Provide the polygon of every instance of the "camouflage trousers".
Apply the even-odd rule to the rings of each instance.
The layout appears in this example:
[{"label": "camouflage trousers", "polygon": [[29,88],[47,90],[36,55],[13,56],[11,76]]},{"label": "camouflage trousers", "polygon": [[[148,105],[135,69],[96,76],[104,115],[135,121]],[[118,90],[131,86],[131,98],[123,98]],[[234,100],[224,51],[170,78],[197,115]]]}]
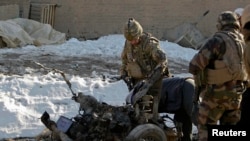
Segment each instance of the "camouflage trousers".
[{"label": "camouflage trousers", "polygon": [[226,90],[222,91],[216,91],[208,89],[201,93],[202,99],[199,110],[198,119],[198,135],[199,141],[207,141],[208,135],[207,125],[218,125],[216,124],[225,125],[235,125],[240,119],[240,113],[241,115],[240,108],[240,103],[242,98],[242,94],[236,94],[235,92]]}]

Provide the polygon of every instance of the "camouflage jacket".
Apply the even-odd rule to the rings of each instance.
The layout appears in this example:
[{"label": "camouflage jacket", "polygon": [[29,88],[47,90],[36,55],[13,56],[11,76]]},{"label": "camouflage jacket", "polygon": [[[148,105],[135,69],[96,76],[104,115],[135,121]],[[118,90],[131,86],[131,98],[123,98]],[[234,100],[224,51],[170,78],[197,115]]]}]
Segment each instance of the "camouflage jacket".
[{"label": "camouflage jacket", "polygon": [[248,79],[250,80],[250,11],[249,13],[250,9],[250,5],[249,5],[245,7],[243,13],[241,17],[242,27],[242,33],[244,36],[244,38],[246,45],[244,58],[245,58],[246,67],[248,75]]},{"label": "camouflage jacket", "polygon": [[[248,76],[248,80],[250,80],[250,38],[247,40],[245,40],[246,46],[244,54],[244,59],[246,67],[246,69]],[[250,36],[250,31],[249,29],[248,36],[249,38]],[[248,87],[250,87],[250,82],[249,85]]]},{"label": "camouflage jacket", "polygon": [[[209,82],[211,78],[209,78],[210,76],[215,77],[211,79],[216,79],[216,81],[220,81],[219,84],[222,84],[228,81],[233,80],[238,80],[245,79],[246,77],[246,73],[241,71],[243,70],[241,69],[245,70],[245,66],[243,62],[243,53],[245,45],[242,36],[237,29],[229,29],[227,30],[218,32],[204,44],[197,54],[193,55],[195,56],[191,59],[189,66],[189,72],[195,76],[202,74],[205,77],[202,83],[209,84]],[[218,83],[213,80],[212,84],[216,84]],[[236,76],[232,76],[236,74],[238,75]],[[225,78],[226,74],[228,77]],[[228,35],[223,35],[223,34],[227,34]],[[214,73],[216,74],[211,74]]]},{"label": "camouflage jacket", "polygon": [[166,71],[164,70],[167,69],[167,65],[168,61],[167,60],[166,55],[162,49],[160,48],[159,41],[154,37],[150,36],[150,34],[144,33],[140,36],[140,40],[139,44],[135,46],[131,45],[129,41],[125,41],[125,44],[123,50],[121,54],[122,64],[120,70],[121,75],[124,75],[129,76],[136,79],[143,79],[145,78],[152,73],[155,68],[159,65],[163,65],[164,66],[162,71]]}]

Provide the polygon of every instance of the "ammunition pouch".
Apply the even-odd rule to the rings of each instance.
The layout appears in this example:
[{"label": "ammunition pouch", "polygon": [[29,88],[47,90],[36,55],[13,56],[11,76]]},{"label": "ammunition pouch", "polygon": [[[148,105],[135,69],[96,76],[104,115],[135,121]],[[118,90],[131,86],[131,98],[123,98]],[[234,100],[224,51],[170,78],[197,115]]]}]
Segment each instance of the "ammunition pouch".
[{"label": "ammunition pouch", "polygon": [[224,68],[220,69],[207,69],[206,74],[207,72],[207,84],[222,84],[231,80],[232,80],[232,75],[230,74],[228,69],[227,68]]},{"label": "ammunition pouch", "polygon": [[214,63],[215,69],[206,69],[207,84],[222,84],[229,81],[233,80],[232,72],[231,74],[229,70],[229,69],[226,65],[224,61],[220,60],[218,60],[214,61]]},{"label": "ammunition pouch", "polygon": [[[225,96],[225,95],[229,97],[233,96],[234,98],[235,94],[243,94],[245,91],[247,87],[247,82],[245,81],[241,81],[237,80],[239,81],[230,81],[223,84],[217,85],[210,85],[208,86],[210,90],[211,90],[215,93],[216,93],[217,96],[220,97],[219,95],[221,95],[221,97]],[[223,93],[226,91],[227,91],[227,93]],[[230,94],[228,93],[229,91],[230,93]]]},{"label": "ammunition pouch", "polygon": [[143,72],[142,74],[141,68],[138,63],[134,62],[130,62],[127,64],[126,71],[128,72],[128,76],[133,77],[131,78],[142,79],[144,77]]}]

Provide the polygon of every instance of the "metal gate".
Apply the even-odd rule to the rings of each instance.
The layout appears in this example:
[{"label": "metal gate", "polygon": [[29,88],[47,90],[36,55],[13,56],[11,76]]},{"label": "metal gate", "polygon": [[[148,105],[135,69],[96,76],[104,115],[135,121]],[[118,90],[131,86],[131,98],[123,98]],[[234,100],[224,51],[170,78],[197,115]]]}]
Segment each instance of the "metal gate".
[{"label": "metal gate", "polygon": [[30,19],[38,21],[42,23],[49,24],[53,27],[54,27],[55,18],[56,4],[41,4],[31,3],[30,13],[30,17],[29,17]]}]

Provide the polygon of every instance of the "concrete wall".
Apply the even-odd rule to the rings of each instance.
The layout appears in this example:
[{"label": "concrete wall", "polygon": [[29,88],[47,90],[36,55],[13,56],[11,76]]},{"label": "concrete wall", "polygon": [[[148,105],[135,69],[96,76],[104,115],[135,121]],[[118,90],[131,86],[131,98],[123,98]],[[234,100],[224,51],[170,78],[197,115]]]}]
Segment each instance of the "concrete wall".
[{"label": "concrete wall", "polygon": [[[5,20],[19,17],[19,10],[20,12],[19,7],[19,5],[15,4],[11,5],[6,5],[0,6],[0,18],[1,20]],[[9,12],[4,12],[7,11]]]},{"label": "concrete wall", "polygon": [[[239,7],[244,7],[245,5],[250,3],[249,0],[31,0],[31,4],[57,4],[54,29],[67,33],[68,36],[73,37],[89,39],[111,34],[121,34],[123,26],[129,17],[133,17],[141,23],[145,31],[153,33],[157,37],[161,39],[166,39],[170,29],[172,29],[184,23],[194,24],[195,22],[199,22],[194,26],[206,36],[210,36],[216,29],[215,27],[217,16],[219,13],[225,10],[233,10]],[[205,16],[202,14],[208,10],[211,11]]]},{"label": "concrete wall", "polygon": [[19,18],[17,17],[24,18],[28,18],[29,16],[30,0],[0,0],[0,7],[1,5],[0,14],[0,20],[4,20],[14,18]]}]

